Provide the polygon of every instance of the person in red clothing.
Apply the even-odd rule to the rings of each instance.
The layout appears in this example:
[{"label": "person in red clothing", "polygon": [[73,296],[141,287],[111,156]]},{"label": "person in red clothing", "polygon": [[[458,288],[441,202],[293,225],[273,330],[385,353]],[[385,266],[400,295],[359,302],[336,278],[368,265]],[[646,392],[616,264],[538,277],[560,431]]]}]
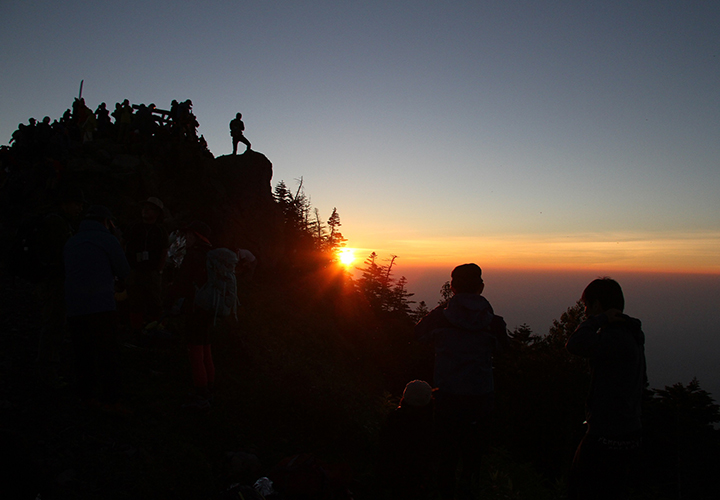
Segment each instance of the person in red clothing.
[{"label": "person in red clothing", "polygon": [[212,356],[210,335],[213,323],[213,314],[194,305],[195,291],[207,282],[207,254],[212,248],[209,238],[211,233],[210,227],[203,222],[195,221],[185,228],[186,252],[176,278],[168,293],[169,299],[174,303],[182,299],[181,313],[185,316],[184,333],[188,347],[194,390],[189,399],[182,407],[192,410],[206,410],[210,408],[210,400],[215,378],[215,370]]}]

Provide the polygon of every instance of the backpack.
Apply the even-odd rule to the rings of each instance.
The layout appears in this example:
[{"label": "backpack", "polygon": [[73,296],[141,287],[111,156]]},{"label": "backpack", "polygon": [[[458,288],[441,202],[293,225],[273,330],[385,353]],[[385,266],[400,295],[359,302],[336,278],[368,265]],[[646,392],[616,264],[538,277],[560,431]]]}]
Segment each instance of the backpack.
[{"label": "backpack", "polygon": [[37,284],[47,279],[53,267],[42,262],[41,253],[45,238],[45,219],[48,214],[38,214],[30,217],[23,222],[18,229],[9,249],[8,262],[12,275]]},{"label": "backpack", "polygon": [[207,282],[201,287],[196,290],[194,302],[195,306],[214,314],[214,325],[218,317],[228,317],[232,312],[237,320],[237,283],[234,269],[239,261],[236,253],[226,248],[218,248],[208,252],[206,261],[207,273]]}]

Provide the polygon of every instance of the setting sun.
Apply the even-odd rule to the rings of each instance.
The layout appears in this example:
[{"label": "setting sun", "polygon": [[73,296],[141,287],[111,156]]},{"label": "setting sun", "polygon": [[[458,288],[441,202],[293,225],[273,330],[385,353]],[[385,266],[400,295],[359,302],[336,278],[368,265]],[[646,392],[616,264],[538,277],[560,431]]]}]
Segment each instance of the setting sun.
[{"label": "setting sun", "polygon": [[348,248],[343,248],[338,251],[338,258],[341,264],[348,267],[355,261],[354,249]]}]

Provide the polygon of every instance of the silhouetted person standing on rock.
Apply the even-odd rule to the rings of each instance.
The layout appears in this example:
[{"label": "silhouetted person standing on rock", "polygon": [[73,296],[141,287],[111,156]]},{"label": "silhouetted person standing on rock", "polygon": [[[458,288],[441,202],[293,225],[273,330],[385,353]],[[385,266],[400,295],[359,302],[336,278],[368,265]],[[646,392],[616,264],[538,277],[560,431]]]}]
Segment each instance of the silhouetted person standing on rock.
[{"label": "silhouetted person standing on rock", "polygon": [[[454,294],[446,305],[439,305],[415,326],[415,333],[420,341],[432,344],[435,349],[434,385],[437,389],[435,397],[436,402],[435,421],[438,451],[437,483],[441,499],[473,498],[471,486],[474,477],[478,474],[490,422],[489,417],[494,409],[494,386],[492,356],[496,350],[508,344],[505,321],[494,313],[491,305],[481,294],[484,289],[481,268],[475,264],[465,264],[456,267],[451,274],[451,288]],[[456,486],[457,468],[462,459],[462,469]]]},{"label": "silhouetted person standing on rock", "polygon": [[628,467],[636,456],[641,443],[641,403],[643,392],[647,384],[644,344],[645,340],[640,321],[624,314],[624,297],[620,284],[609,278],[599,278],[590,283],[583,292],[581,299],[585,306],[586,320],[581,323],[567,341],[566,348],[571,353],[589,359],[591,378],[589,395],[586,403],[587,431],[576,451],[569,479],[569,498],[574,500],[587,499],[618,499],[627,498]]},{"label": "silhouetted person standing on rock", "polygon": [[244,129],[245,129],[241,113],[237,113],[235,119],[231,120],[229,125],[233,144],[233,155],[237,155],[237,147],[239,141],[245,144],[247,148],[246,151],[251,149],[251,144],[244,135]]}]

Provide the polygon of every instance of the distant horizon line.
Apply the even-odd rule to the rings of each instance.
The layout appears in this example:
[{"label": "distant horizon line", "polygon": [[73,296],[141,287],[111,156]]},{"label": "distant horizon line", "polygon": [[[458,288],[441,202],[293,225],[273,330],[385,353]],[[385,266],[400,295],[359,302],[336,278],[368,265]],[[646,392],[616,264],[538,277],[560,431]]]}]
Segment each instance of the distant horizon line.
[{"label": "distant horizon line", "polygon": [[[597,273],[600,277],[614,273],[629,274],[652,274],[714,276],[720,277],[720,269],[682,268],[637,268],[611,267],[601,268],[597,266],[567,266],[519,265],[515,266],[497,265],[490,263],[483,264],[483,261],[468,259],[461,262],[443,262],[421,263],[417,261],[411,261],[399,259],[394,263],[394,268],[409,269],[446,269],[450,271],[456,266],[467,263],[476,263],[485,271],[542,273],[554,272],[559,273]],[[362,263],[351,266],[354,270],[362,267]],[[377,254],[382,258],[383,254]]]}]

